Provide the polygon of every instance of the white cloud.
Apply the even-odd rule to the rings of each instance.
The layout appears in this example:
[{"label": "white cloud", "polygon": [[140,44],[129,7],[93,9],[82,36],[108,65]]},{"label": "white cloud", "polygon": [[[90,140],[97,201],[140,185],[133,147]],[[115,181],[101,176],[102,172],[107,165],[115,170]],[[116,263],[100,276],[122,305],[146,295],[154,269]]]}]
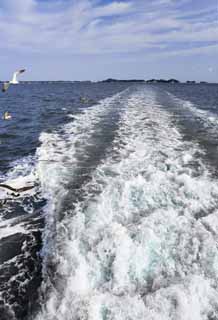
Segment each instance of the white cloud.
[{"label": "white cloud", "polygon": [[29,13],[34,11],[36,7],[36,3],[35,0],[1,0],[1,7],[8,13],[12,15],[28,14]]},{"label": "white cloud", "polygon": [[[18,50],[33,51],[42,53],[82,54],[135,52],[149,49],[164,48],[165,52],[174,52],[184,54],[196,52],[196,42],[206,43],[204,48],[208,47],[208,43],[217,41],[218,34],[217,21],[209,19],[208,8],[200,9],[194,12],[194,17],[192,18],[193,11],[181,11],[180,6],[185,4],[187,0],[179,1],[167,0],[143,1],[139,0],[129,1],[115,1],[105,6],[94,0],[70,0],[66,2],[57,1],[45,3],[34,0],[1,0],[0,7],[0,48]],[[189,49],[182,47],[186,42],[193,47]],[[195,18],[199,15],[204,17],[204,22]],[[204,15],[206,11],[208,18]]]},{"label": "white cloud", "polygon": [[109,4],[104,6],[100,6],[93,10],[95,11],[96,16],[113,16],[122,14],[130,12],[131,8],[133,7],[131,2],[113,2]]},{"label": "white cloud", "polygon": [[[177,50],[173,50],[165,52],[158,52],[152,56],[159,57],[166,57],[179,56],[183,56],[202,55],[218,55],[218,45],[216,44],[214,45],[208,45],[203,47],[201,46],[196,47],[192,48],[188,48]],[[209,67],[208,71],[211,70]]]}]

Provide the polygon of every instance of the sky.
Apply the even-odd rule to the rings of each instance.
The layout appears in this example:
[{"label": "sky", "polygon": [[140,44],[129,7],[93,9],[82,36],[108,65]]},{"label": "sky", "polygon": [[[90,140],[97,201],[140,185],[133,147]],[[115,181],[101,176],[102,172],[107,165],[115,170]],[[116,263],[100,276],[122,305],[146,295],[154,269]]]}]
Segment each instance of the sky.
[{"label": "sky", "polygon": [[55,0],[0,0],[0,80],[6,80],[11,77],[11,73],[18,68],[26,68],[27,72],[22,76],[22,80],[91,80],[95,81],[110,78],[126,79],[175,78],[182,81],[189,80],[218,82],[218,0],[212,0]]}]

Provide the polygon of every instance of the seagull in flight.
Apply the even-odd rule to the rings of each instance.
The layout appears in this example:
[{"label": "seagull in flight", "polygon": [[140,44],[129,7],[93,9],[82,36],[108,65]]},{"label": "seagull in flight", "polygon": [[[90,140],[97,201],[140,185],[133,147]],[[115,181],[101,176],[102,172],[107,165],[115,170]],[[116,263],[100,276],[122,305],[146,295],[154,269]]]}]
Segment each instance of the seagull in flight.
[{"label": "seagull in flight", "polygon": [[2,92],[8,91],[6,90],[9,88],[10,84],[17,84],[19,83],[17,79],[17,75],[18,76],[26,71],[25,69],[20,69],[22,70],[19,70],[15,72],[14,73],[11,81],[7,82],[5,82],[3,83]]}]

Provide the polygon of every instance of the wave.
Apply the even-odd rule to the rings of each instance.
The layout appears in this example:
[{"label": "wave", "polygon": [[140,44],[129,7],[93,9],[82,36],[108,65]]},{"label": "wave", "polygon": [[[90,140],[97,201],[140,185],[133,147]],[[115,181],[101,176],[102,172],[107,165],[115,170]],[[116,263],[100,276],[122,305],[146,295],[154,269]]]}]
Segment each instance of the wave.
[{"label": "wave", "polygon": [[13,319],[24,318],[25,312],[25,306],[37,297],[36,291],[40,277],[40,271],[41,267],[38,252],[40,249],[40,231],[43,226],[42,211],[41,206],[42,198],[38,184],[37,175],[35,169],[35,162],[34,157],[27,157],[12,163],[13,169],[9,170],[6,175],[0,175],[1,182],[15,188],[19,188],[29,185],[34,185],[33,189],[15,195],[8,190],[0,187],[0,272],[1,276],[0,291],[1,315],[3,319]]},{"label": "wave", "polygon": [[[217,313],[217,285],[218,275],[217,268],[218,254],[216,237],[218,189],[216,180],[212,179],[208,169],[201,160],[201,151],[197,145],[191,142],[185,142],[182,135],[173,123],[171,114],[157,104],[155,93],[152,89],[142,88],[133,93],[126,92],[107,100],[77,116],[74,122],[64,127],[62,131],[41,136],[42,145],[38,151],[39,159],[58,160],[54,163],[39,162],[38,171],[43,190],[49,200],[46,212],[47,225],[44,235],[44,282],[42,288],[42,309],[36,317],[37,320],[100,319],[122,320],[131,319],[189,319],[191,313],[196,319],[203,319]],[[116,108],[118,101],[122,105],[118,129],[112,145],[106,152],[106,156],[89,171],[90,178],[79,185],[79,195],[75,199],[71,198],[71,206],[63,213],[63,204],[68,194],[73,195],[73,184],[69,184],[76,178],[77,170],[87,155],[88,146],[94,142],[93,137],[102,117],[107,117],[109,110]],[[64,166],[67,161],[72,166]]]},{"label": "wave", "polygon": [[199,108],[189,100],[185,100],[178,98],[172,94],[168,92],[167,92],[170,97],[187,111],[190,111],[198,120],[202,121],[203,124],[205,128],[209,128],[213,129],[215,127],[217,130],[218,122],[218,115],[215,113],[208,110]]},{"label": "wave", "polygon": [[[40,157],[40,148],[38,153],[33,156],[25,157],[10,163],[11,169],[5,174],[0,174],[0,180],[2,184],[8,185],[13,188],[21,188],[29,186],[35,186],[30,190],[26,190],[19,193],[15,193],[5,188],[0,188],[0,274],[1,272],[0,296],[1,312],[3,317],[12,319],[25,317],[28,309],[32,313],[32,308],[36,308],[37,292],[41,279],[41,255],[38,253],[41,248],[41,232],[44,227],[44,215],[46,215],[46,208],[50,205],[44,207],[46,198],[48,194],[45,189],[42,193],[43,183],[43,178],[41,189],[40,173],[45,164],[52,166],[55,170],[54,164],[64,162],[64,166],[70,168],[73,164],[69,162],[65,155],[62,159],[58,157],[58,152],[52,153],[52,144],[55,139],[52,140],[52,135],[42,133],[41,138],[42,146],[46,139],[50,141],[50,158],[44,157]],[[69,138],[65,147],[66,149],[71,143],[71,139],[72,133],[69,128],[73,125],[69,124],[57,131],[63,140],[68,134]],[[75,145],[78,155],[78,161],[84,152],[79,151],[80,138]],[[52,179],[54,170],[50,170],[51,176],[46,178]],[[104,120],[103,112],[99,118],[100,121]],[[81,138],[86,136],[85,132],[83,132]],[[108,100],[107,107],[112,100]],[[78,117],[78,111],[74,118]],[[79,118],[76,124],[79,125]],[[62,135],[65,129],[65,136]],[[49,169],[45,169],[47,174]],[[101,103],[97,108],[101,107]]]}]

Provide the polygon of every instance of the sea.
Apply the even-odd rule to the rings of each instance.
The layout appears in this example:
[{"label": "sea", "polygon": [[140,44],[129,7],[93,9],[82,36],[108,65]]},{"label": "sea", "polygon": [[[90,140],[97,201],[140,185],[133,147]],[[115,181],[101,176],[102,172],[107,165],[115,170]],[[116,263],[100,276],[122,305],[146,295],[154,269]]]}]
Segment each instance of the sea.
[{"label": "sea", "polygon": [[0,320],[218,320],[218,84],[157,84],[135,83],[37,83],[33,82],[11,86],[6,93],[0,93],[0,115],[7,111],[12,115],[11,121],[0,119]]}]

